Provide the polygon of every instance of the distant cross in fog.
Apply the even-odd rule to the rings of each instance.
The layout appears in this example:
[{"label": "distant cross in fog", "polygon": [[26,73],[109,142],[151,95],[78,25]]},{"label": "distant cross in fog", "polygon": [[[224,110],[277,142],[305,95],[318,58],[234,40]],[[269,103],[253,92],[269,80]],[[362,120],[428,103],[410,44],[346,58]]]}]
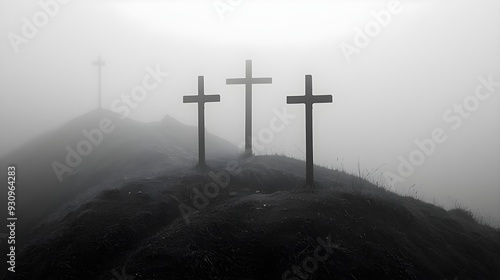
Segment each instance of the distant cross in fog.
[{"label": "distant cross in fog", "polygon": [[245,154],[250,155],[253,153],[252,148],[252,90],[254,84],[272,84],[272,78],[256,78],[252,77],[252,60],[246,60],[246,71],[245,78],[235,78],[227,79],[226,82],[227,85],[245,85],[245,123]]},{"label": "distant cross in fog", "polygon": [[204,76],[198,76],[198,96],[183,96],[183,103],[198,103],[198,138],[199,138],[198,142],[199,148],[198,147],[199,155],[199,166],[206,166],[205,159],[205,102],[220,102],[220,95],[205,95],[204,90]]},{"label": "distant cross in fog", "polygon": [[101,56],[99,56],[99,59],[93,63],[94,66],[98,66],[98,85],[99,103],[99,107],[97,108],[101,109],[102,108],[101,99],[101,67],[105,65],[105,62],[101,60]]},{"label": "distant cross in fog", "polygon": [[313,147],[313,103],[332,103],[333,99],[331,95],[313,95],[312,90],[312,75],[305,75],[305,83],[306,81],[305,89],[306,91],[304,96],[287,96],[287,104],[305,104],[306,132],[306,183],[309,188],[314,188],[314,178]]}]

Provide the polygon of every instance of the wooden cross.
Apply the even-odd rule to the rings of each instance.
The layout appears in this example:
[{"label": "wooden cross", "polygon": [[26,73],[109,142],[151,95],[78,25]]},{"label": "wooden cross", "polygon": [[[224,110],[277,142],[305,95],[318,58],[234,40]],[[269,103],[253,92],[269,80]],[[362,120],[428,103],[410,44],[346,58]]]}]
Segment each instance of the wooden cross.
[{"label": "wooden cross", "polygon": [[220,95],[204,95],[204,76],[198,76],[198,96],[183,96],[183,103],[198,103],[198,132],[199,142],[198,140],[199,148],[198,147],[199,154],[199,166],[206,166],[205,159],[205,102],[220,102]]},{"label": "wooden cross", "polygon": [[98,84],[99,91],[98,89],[99,97],[99,107],[97,108],[101,109],[102,108],[101,99],[101,67],[105,65],[105,62],[101,60],[101,56],[99,56],[99,59],[93,63],[94,66],[98,66],[98,80],[99,86]]},{"label": "wooden cross", "polygon": [[245,154],[250,156],[253,152],[252,151],[252,89],[254,84],[272,84],[272,78],[256,78],[252,77],[252,60],[246,60],[246,71],[245,78],[235,78],[227,79],[226,82],[227,85],[241,85],[241,84],[245,85],[245,123]]},{"label": "wooden cross", "polygon": [[314,187],[313,156],[313,103],[332,103],[333,99],[331,95],[313,95],[312,90],[312,75],[306,75],[305,78],[306,85],[305,87],[306,91],[305,96],[287,96],[287,104],[297,104],[301,103],[305,104],[306,130],[306,183],[310,189],[311,188]]}]

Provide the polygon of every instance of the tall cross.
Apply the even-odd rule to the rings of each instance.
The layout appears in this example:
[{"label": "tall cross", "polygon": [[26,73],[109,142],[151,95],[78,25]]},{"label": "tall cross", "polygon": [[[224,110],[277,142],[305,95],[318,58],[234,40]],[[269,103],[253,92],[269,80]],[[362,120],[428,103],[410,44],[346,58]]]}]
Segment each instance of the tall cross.
[{"label": "tall cross", "polygon": [[99,102],[99,109],[103,108],[102,107],[101,102],[101,67],[105,65],[105,62],[101,60],[101,56],[99,56],[99,59],[93,63],[94,66],[98,66],[98,80],[99,86],[98,84]]},{"label": "tall cross", "polygon": [[310,189],[311,188],[314,187],[313,154],[313,103],[332,103],[333,99],[331,95],[313,95],[312,90],[312,75],[306,75],[305,78],[306,85],[305,86],[306,91],[305,96],[287,96],[287,104],[297,104],[301,103],[305,104],[306,130],[306,183]]},{"label": "tall cross", "polygon": [[227,79],[226,82],[227,85],[241,85],[241,84],[245,85],[245,148],[245,154],[250,155],[252,154],[252,89],[254,84],[272,84],[272,78],[256,78],[252,77],[252,60],[246,60],[246,71],[245,78],[235,78]]},{"label": "tall cross", "polygon": [[198,147],[199,155],[199,166],[206,166],[205,159],[205,102],[220,102],[220,95],[205,95],[204,90],[204,76],[198,76],[198,96],[183,96],[183,103],[198,103],[198,136],[199,140],[198,143],[199,149]]}]

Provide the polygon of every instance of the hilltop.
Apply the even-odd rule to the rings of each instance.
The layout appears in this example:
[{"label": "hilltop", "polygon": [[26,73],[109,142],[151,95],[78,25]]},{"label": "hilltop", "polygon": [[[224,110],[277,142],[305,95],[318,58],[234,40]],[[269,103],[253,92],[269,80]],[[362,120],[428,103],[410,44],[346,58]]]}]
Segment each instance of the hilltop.
[{"label": "hilltop", "polygon": [[[500,275],[500,232],[477,222],[463,209],[446,210],[410,197],[403,197],[358,177],[341,171],[315,167],[316,188],[311,191],[304,191],[304,161],[281,156],[238,157],[236,147],[213,135],[207,134],[207,151],[211,151],[206,169],[196,167],[196,129],[167,117],[160,123],[144,124],[120,119],[107,111],[95,111],[37,139],[7,157],[25,174],[24,186],[19,188],[19,205],[33,205],[18,216],[25,222],[18,248],[16,278],[7,273],[7,279],[292,279],[495,279]],[[78,171],[59,182],[49,165],[55,158],[64,158],[64,147],[81,141],[82,129],[95,129],[104,118],[110,119],[116,126],[78,167]]]}]

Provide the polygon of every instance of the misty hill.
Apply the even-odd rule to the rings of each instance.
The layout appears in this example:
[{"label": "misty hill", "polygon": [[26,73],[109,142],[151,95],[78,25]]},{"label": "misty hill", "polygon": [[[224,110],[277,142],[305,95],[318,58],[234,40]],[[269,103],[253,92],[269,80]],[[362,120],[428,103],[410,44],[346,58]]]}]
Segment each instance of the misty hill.
[{"label": "misty hill", "polygon": [[[106,110],[95,110],[70,121],[58,129],[46,133],[0,159],[3,164],[15,164],[17,171],[17,192],[18,238],[22,238],[27,230],[62,206],[94,195],[98,192],[136,177],[151,177],[183,167],[193,166],[197,159],[197,129],[193,126],[187,126],[168,116],[160,122],[146,124],[127,119],[123,120],[118,115]],[[217,155],[219,157],[236,155],[238,149],[228,142],[207,132],[208,157]]]},{"label": "misty hill", "polygon": [[67,211],[65,215],[39,226],[33,233],[18,258],[19,270],[17,279],[261,279],[496,279],[500,274],[500,232],[476,222],[467,211],[460,209],[449,211],[410,197],[402,197],[354,176],[339,171],[317,168],[317,186],[314,192],[303,191],[304,162],[280,156],[260,156],[256,157],[212,161],[208,170],[190,167],[182,168],[156,176],[125,181],[115,188],[101,192],[95,197],[88,197],[78,208]]}]

